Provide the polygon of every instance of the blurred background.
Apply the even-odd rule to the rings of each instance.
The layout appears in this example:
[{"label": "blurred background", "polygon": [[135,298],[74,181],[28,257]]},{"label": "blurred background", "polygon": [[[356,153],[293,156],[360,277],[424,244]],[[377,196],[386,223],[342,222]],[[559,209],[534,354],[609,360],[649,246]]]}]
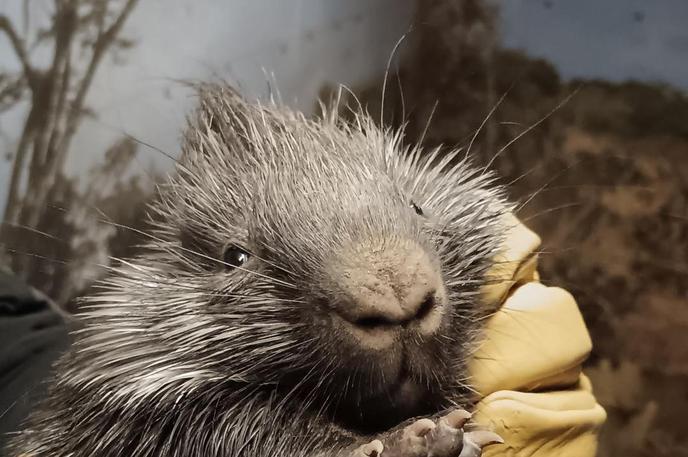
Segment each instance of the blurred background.
[{"label": "blurred background", "polygon": [[146,227],[145,205],[178,156],[181,128],[195,101],[186,82],[222,78],[235,83],[247,96],[265,98],[278,93],[284,103],[313,114],[319,97],[328,97],[342,83],[377,117],[380,111],[385,70],[390,66],[382,122],[396,128],[406,123],[405,142],[471,148],[475,162],[493,168],[519,205],[519,217],[542,236],[541,272],[544,282],[563,286],[576,295],[596,345],[587,370],[609,415],[600,456],[688,456],[685,420],[688,407],[688,96],[688,2],[627,0],[291,0],[0,0],[0,268],[19,276],[70,312],[115,259],[133,255]]}]

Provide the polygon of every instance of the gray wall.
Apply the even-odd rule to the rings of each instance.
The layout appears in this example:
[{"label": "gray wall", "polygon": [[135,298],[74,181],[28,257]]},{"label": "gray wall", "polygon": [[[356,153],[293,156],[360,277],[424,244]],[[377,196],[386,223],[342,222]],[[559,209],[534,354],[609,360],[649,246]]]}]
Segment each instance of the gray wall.
[{"label": "gray wall", "polygon": [[[353,86],[380,77],[395,43],[407,29],[412,15],[413,2],[408,0],[142,0],[124,28],[124,35],[137,40],[137,46],[125,54],[125,63],[117,65],[110,58],[102,63],[89,95],[88,104],[98,115],[98,119],[85,121],[73,143],[68,169],[72,173],[83,172],[99,160],[107,147],[124,132],[175,155],[178,150],[178,136],[186,114],[194,103],[189,91],[173,79],[204,79],[221,76],[238,84],[250,96],[265,96],[268,81],[274,79],[284,101],[300,109],[311,110],[319,88],[325,83],[342,83]],[[0,118],[0,127],[9,135],[1,147],[13,149],[23,121],[24,109],[18,109]],[[171,164],[161,154],[142,148],[138,158],[146,167],[150,162],[163,169]],[[14,58],[6,42],[0,37],[0,66],[15,66]],[[4,160],[0,165],[0,207],[4,206],[9,163]],[[16,18],[20,13],[18,0],[3,0],[0,9]]]}]

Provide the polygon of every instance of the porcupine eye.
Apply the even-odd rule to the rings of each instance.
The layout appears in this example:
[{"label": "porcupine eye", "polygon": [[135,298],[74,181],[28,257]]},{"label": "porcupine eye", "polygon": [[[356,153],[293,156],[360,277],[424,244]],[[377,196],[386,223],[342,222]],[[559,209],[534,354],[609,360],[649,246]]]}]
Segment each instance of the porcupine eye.
[{"label": "porcupine eye", "polygon": [[410,206],[413,208],[417,215],[422,216],[424,215],[423,211],[415,202],[411,201],[410,202]]},{"label": "porcupine eye", "polygon": [[240,248],[234,245],[228,245],[225,249],[223,255],[223,261],[225,264],[226,269],[231,269],[242,266],[244,264],[249,260],[250,256],[247,252]]}]

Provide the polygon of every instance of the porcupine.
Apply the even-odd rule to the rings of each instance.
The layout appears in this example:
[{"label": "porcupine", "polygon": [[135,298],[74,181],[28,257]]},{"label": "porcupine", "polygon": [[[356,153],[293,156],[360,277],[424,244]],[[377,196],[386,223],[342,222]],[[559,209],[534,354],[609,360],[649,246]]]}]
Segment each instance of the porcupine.
[{"label": "porcupine", "polygon": [[501,216],[512,208],[491,174],[470,165],[461,149],[446,154],[402,145],[402,133],[381,128],[361,109],[346,121],[332,108],[316,120],[276,103],[251,103],[226,84],[204,84],[199,87],[200,103],[183,136],[182,156],[151,207],[155,222],[143,254],[118,265],[101,284],[103,291],[83,301],[83,328],[75,333],[75,343],[57,364],[48,395],[13,442],[12,452],[39,457],[75,456],[323,456],[479,456],[481,446],[500,440],[493,432],[464,430],[470,399],[465,366],[481,330],[480,294],[505,232]]}]

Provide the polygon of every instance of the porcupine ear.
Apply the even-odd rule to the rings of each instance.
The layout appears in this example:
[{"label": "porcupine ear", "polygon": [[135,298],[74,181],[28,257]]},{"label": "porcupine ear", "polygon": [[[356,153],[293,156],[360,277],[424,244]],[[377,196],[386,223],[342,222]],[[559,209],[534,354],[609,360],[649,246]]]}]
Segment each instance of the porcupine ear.
[{"label": "porcupine ear", "polygon": [[247,101],[230,85],[214,83],[215,84],[204,84],[198,87],[198,91],[200,102],[200,116],[212,133],[222,137],[237,130],[244,130],[245,124],[250,114]]},{"label": "porcupine ear", "polygon": [[[255,107],[248,102],[232,87],[223,83],[203,83],[193,86],[198,96],[198,104],[194,113],[189,117],[183,139],[182,156],[177,168],[176,187],[178,191],[170,200],[169,206],[173,207],[176,217],[171,221],[177,228],[175,239],[179,241],[183,250],[180,260],[181,264],[211,270],[223,264],[216,262],[222,254],[224,239],[218,237],[226,226],[232,224],[231,217],[237,216],[233,209],[238,206],[237,199],[238,190],[232,187],[240,182],[236,177],[242,174],[252,154],[249,133]],[[225,209],[217,209],[215,201],[223,201]]]},{"label": "porcupine ear", "polygon": [[183,173],[184,166],[193,164],[210,155],[215,156],[222,154],[226,157],[230,155],[227,150],[230,145],[244,145],[239,150],[246,149],[246,128],[250,115],[250,104],[232,87],[225,83],[189,83],[190,87],[196,92],[198,102],[195,110],[188,116],[182,139],[182,153],[179,162],[181,166],[179,171]]},{"label": "porcupine ear", "polygon": [[224,83],[205,83],[196,87],[200,104],[196,113],[195,126],[208,135],[224,144],[241,143],[246,146],[248,127],[251,115],[251,105],[231,86]]}]

